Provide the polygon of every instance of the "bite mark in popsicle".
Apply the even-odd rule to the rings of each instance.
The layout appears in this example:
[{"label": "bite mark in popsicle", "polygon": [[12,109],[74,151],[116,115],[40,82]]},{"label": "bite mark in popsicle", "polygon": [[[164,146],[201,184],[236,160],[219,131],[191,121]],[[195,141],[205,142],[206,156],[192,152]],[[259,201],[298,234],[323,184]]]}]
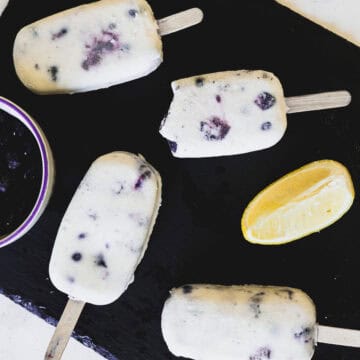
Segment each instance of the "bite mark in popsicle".
[{"label": "bite mark in popsicle", "polygon": [[171,84],[174,96],[168,112],[160,126],[159,132],[169,143],[171,151],[175,157],[184,158],[195,158],[241,154],[268,148],[280,141],[284,134],[287,126],[286,113],[334,108],[346,106],[350,103],[351,97],[347,91],[342,91],[295,97],[285,99],[280,81],[271,73],[260,70],[241,70],[239,71],[228,71],[191,77],[175,81]]}]

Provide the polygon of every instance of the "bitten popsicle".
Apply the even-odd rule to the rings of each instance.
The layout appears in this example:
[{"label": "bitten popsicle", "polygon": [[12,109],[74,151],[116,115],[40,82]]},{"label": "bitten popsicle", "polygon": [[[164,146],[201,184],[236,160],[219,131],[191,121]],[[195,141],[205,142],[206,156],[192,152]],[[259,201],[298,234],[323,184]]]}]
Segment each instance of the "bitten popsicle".
[{"label": "bitten popsicle", "polygon": [[359,20],[360,16],[360,8],[358,0],[328,0],[324,1],[314,0],[275,0],[280,4],[287,7],[297,13],[301,15],[344,38],[358,46],[360,46],[360,24]]},{"label": "bitten popsicle", "polygon": [[56,239],[50,261],[49,272],[52,283],[61,291],[69,295],[69,300],[46,354],[46,359],[59,359],[65,347],[78,318],[86,302],[97,305],[106,305],[118,299],[134,279],[134,273],[144,254],[156,219],[161,200],[161,179],[157,171],[140,156],[124,152],[115,152],[100,157],[93,163],[80,184],[62,220]]},{"label": "bitten popsicle", "polygon": [[331,343],[340,345],[360,347],[360,331],[333,328],[316,325],[316,309],[310,297],[300,290],[287,287],[250,285],[238,286],[196,285],[187,285],[173,290],[170,297],[165,303],[162,314],[162,333],[170,351],[175,355],[197,360],[282,360],[286,359],[299,360],[310,360],[313,355],[317,342]]},{"label": "bitten popsicle", "polygon": [[145,0],[102,0],[70,9],[48,17],[31,24],[20,30],[15,40],[13,54],[16,72],[21,81],[32,91],[41,94],[68,93],[82,92],[104,88],[146,76],[157,68],[163,60],[161,36],[192,26],[202,21],[203,15],[201,9],[195,8],[156,21],[151,8]]},{"label": "bitten popsicle", "polygon": [[8,4],[8,0],[0,0],[0,17]]},{"label": "bitten popsicle", "polygon": [[239,71],[228,71],[196,76],[175,81],[171,84],[174,95],[169,111],[162,123],[160,129],[160,134],[167,139],[173,156],[181,158],[198,158],[241,154],[268,148],[276,144],[284,135],[287,125],[286,113],[291,113],[340,107],[347,106],[351,100],[351,95],[346,91],[342,91],[295,97],[285,98],[281,84],[278,78],[272,73],[260,70],[241,70]]}]

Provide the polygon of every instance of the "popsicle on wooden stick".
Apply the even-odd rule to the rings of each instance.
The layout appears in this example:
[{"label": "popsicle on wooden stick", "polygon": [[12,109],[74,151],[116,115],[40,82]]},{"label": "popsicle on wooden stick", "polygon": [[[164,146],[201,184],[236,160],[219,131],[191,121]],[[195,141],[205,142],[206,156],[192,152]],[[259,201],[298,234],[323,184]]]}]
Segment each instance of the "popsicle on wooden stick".
[{"label": "popsicle on wooden stick", "polygon": [[156,219],[161,199],[161,180],[158,172],[140,156],[124,152],[114,152],[98,158],[91,166],[78,188],[62,220],[55,242],[49,266],[50,278],[55,287],[69,296],[69,300],[46,354],[46,359],[59,359],[64,349],[83,307],[86,302],[97,305],[106,305],[118,299],[134,279],[134,273],[144,254]]},{"label": "popsicle on wooden stick", "polygon": [[272,73],[260,70],[253,71],[245,70],[238,71],[228,71],[190,77],[171,82],[174,97],[167,115],[161,124],[160,131],[161,135],[168,140],[173,156],[183,158],[195,158],[241,154],[268,148],[276,144],[284,135],[287,125],[286,113],[291,113],[342,107],[348,105],[351,100],[351,95],[346,91],[341,91],[311,95],[285,98],[281,84],[278,78]]},{"label": "popsicle on wooden stick", "polygon": [[169,349],[173,354],[196,360],[282,360],[286,359],[299,360],[310,360],[313,355],[317,341],[339,345],[360,347],[360,331],[319,326],[316,322],[316,310],[313,302],[305,293],[297,289],[286,287],[249,285],[239,286],[193,285],[187,285],[180,288],[172,290],[170,298],[165,303],[162,314],[162,332]]},{"label": "popsicle on wooden stick", "polygon": [[324,1],[320,0],[275,0],[280,4],[285,6],[314,22],[344,38],[358,46],[360,46],[360,24],[359,20],[360,16],[359,0],[328,0]]},{"label": "popsicle on wooden stick", "polygon": [[8,4],[8,0],[0,0],[0,17]]},{"label": "popsicle on wooden stick", "polygon": [[70,93],[83,92],[108,87],[145,76],[155,70],[161,63],[163,59],[161,35],[169,34],[201,22],[203,15],[200,9],[194,8],[156,21],[150,6],[145,0],[101,0],[96,2],[70,9],[48,17],[31,24],[20,30],[15,40],[13,54],[16,72],[21,81],[31,90],[39,94]]}]

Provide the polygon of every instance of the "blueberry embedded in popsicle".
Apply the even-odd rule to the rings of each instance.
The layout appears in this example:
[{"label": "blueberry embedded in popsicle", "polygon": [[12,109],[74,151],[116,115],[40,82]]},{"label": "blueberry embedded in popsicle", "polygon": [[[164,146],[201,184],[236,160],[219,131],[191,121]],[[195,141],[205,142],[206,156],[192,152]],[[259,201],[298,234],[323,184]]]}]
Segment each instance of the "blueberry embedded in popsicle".
[{"label": "blueberry embedded in popsicle", "polygon": [[271,353],[272,353],[270,348],[266,347],[262,347],[253,355],[249,357],[249,360],[260,360],[271,359]]},{"label": "blueberry embedded in popsicle", "polygon": [[228,124],[225,120],[223,120],[216,116],[214,116],[208,121],[202,121],[200,124],[200,131],[204,133],[204,136],[206,140],[221,140],[225,138],[225,137],[228,133],[231,127]]},{"label": "blueberry embedded in popsicle", "polygon": [[172,153],[176,153],[178,145],[177,142],[169,140],[167,140],[169,147]]},{"label": "blueberry embedded in popsicle", "polygon": [[130,9],[128,12],[128,13],[131,18],[135,18],[138,14],[138,10],[134,9]]},{"label": "blueberry embedded in popsicle", "polygon": [[67,34],[68,33],[68,29],[64,27],[62,28],[57,32],[52,35],[52,40],[55,40],[61,38]]},{"label": "blueberry embedded in popsicle", "polygon": [[135,190],[140,189],[142,186],[145,180],[150,178],[151,176],[151,172],[146,166],[142,165],[140,168],[140,171],[143,171],[137,180],[134,186]]},{"label": "blueberry embedded in popsicle", "polygon": [[276,98],[268,92],[264,91],[258,95],[254,102],[261,110],[267,110],[271,108],[276,102]]},{"label": "blueberry embedded in popsicle", "polygon": [[53,65],[48,68],[48,72],[50,75],[52,81],[56,82],[58,79],[58,74],[59,70],[57,66]]},{"label": "blueberry embedded in popsicle", "polygon": [[71,258],[72,258],[73,261],[78,262],[82,259],[82,254],[80,252],[76,252],[74,253],[73,253]]},{"label": "blueberry embedded in popsicle", "polygon": [[112,31],[107,30],[103,30],[100,36],[94,36],[93,40],[91,45],[86,44],[85,48],[89,49],[86,59],[83,61],[81,66],[84,70],[88,70],[92,67],[99,64],[102,60],[105,55],[121,48],[120,42],[118,34]]},{"label": "blueberry embedded in popsicle", "polygon": [[83,232],[78,235],[78,239],[82,239],[81,240],[86,238],[87,236],[87,234]]},{"label": "blueberry embedded in popsicle", "polygon": [[304,327],[302,330],[294,334],[294,337],[299,340],[304,342],[305,343],[309,343],[314,341],[313,336],[313,329],[309,327]]},{"label": "blueberry embedded in popsicle", "polygon": [[107,263],[105,261],[104,255],[102,254],[98,254],[95,259],[95,263],[97,266],[107,268]]},{"label": "blueberry embedded in popsicle", "polygon": [[218,103],[221,103],[222,99],[220,95],[216,95],[216,97],[215,98]]},{"label": "blueberry embedded in popsicle", "polygon": [[265,297],[265,292],[261,292],[256,294],[250,298],[250,307],[253,312],[254,312],[255,316],[255,318],[259,318],[259,317],[261,313],[260,306],[260,304],[263,300],[264,295]]},{"label": "blueberry embedded in popsicle", "polygon": [[192,292],[193,288],[191,285],[184,285],[182,288],[184,294],[190,294]]},{"label": "blueberry embedded in popsicle", "polygon": [[271,129],[272,127],[272,123],[268,121],[266,122],[264,122],[261,126],[261,130],[266,131]]},{"label": "blueberry embedded in popsicle", "polygon": [[205,79],[201,77],[199,77],[195,79],[195,83],[197,87],[202,87],[204,84]]}]

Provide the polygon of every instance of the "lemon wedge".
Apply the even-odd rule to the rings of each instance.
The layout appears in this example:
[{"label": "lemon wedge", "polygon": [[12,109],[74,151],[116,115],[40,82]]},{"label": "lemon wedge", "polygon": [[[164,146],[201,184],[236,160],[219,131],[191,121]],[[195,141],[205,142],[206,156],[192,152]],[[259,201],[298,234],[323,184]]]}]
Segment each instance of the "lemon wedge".
[{"label": "lemon wedge", "polygon": [[351,177],[347,169],[341,163],[331,160],[319,160],[306,165],[286,175],[270,185],[258,194],[249,204],[245,210],[241,222],[242,231],[246,240],[252,243],[267,245],[277,245],[296,240],[327,227],[343,216],[350,208],[354,199],[354,189]]}]

